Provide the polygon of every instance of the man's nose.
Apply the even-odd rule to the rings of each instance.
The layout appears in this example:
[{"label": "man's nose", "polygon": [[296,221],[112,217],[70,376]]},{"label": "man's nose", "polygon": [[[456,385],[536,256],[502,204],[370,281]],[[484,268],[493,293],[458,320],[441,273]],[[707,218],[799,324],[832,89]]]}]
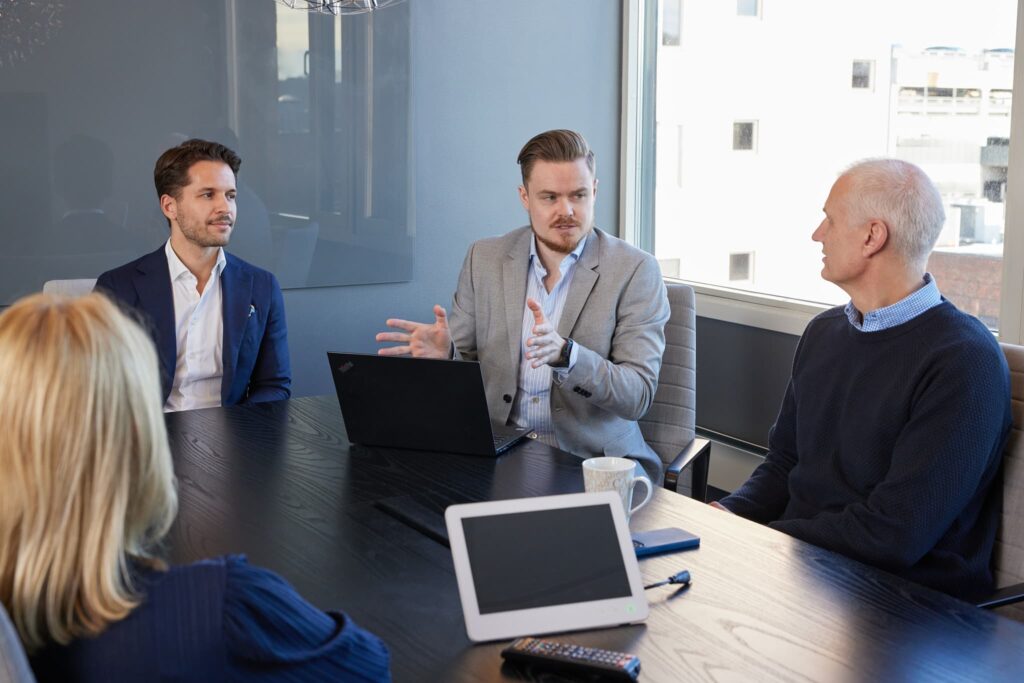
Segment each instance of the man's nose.
[{"label": "man's nose", "polygon": [[812,241],[820,242],[822,241],[821,234],[823,230],[824,222],[823,220],[812,233],[811,237]]},{"label": "man's nose", "polygon": [[571,201],[568,198],[563,201],[562,206],[562,214],[568,217],[574,216],[574,207]]},{"label": "man's nose", "polygon": [[232,203],[227,197],[222,195],[217,203],[216,208],[217,212],[221,214],[227,214],[231,213],[232,209]]}]

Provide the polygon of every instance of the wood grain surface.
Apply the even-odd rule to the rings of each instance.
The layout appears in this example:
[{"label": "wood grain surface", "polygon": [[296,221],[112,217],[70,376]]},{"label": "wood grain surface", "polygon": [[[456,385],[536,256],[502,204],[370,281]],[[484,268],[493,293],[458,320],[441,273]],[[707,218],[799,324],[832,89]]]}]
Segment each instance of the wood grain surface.
[{"label": "wood grain surface", "polygon": [[[319,607],[340,609],[388,642],[396,681],[565,680],[547,675],[536,678],[502,667],[499,652],[507,643],[472,645],[466,637],[451,558],[445,540],[443,510],[448,504],[582,491],[581,459],[530,440],[498,459],[350,446],[335,397],[313,397],[260,405],[175,413],[167,416],[180,494],[180,514],[168,541],[170,558],[177,563],[228,553],[246,553],[252,562],[279,572]],[[641,681],[1024,681],[1024,626],[994,614],[670,492],[657,489],[651,503],[631,518],[634,531],[676,526],[701,536],[700,548],[639,561],[645,584],[688,568],[693,585],[679,592],[670,587],[650,590],[651,615],[643,625],[559,635],[558,640],[636,653],[642,660]]]}]

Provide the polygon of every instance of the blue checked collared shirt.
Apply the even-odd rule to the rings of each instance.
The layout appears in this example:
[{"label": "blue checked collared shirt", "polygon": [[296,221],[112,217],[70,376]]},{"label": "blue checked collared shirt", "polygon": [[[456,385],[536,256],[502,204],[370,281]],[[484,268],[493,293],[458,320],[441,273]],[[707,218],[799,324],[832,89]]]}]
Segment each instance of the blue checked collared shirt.
[{"label": "blue checked collared shirt", "polygon": [[[534,369],[525,354],[528,350],[526,343],[531,336],[534,325],[534,313],[524,304],[518,387],[509,421],[517,425],[529,428],[536,432],[538,440],[554,447],[558,446],[552,418],[550,398],[552,373],[567,373],[575,364],[578,354],[578,345],[571,350],[568,368],[552,368],[546,364]],[[559,266],[561,277],[550,293],[546,290],[543,281],[547,273],[536,251],[536,237],[531,240],[529,269],[527,275],[527,298],[533,298],[540,304],[548,321],[556,327],[561,317],[576,266],[585,245],[585,237],[572,252],[564,257]]]},{"label": "blue checked collared shirt", "polygon": [[845,306],[845,312],[851,324],[857,329],[863,332],[874,332],[889,329],[910,321],[935,306],[941,303],[942,299],[934,278],[927,272],[924,276],[924,285],[903,299],[891,305],[876,310],[863,315],[863,322],[860,313],[853,305],[852,301]]}]

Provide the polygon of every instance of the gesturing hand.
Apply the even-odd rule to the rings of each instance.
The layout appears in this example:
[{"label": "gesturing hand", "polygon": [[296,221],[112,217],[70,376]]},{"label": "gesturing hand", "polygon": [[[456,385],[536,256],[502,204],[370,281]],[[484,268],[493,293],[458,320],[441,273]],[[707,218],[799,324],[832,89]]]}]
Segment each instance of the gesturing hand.
[{"label": "gesturing hand", "polygon": [[565,341],[554,329],[553,325],[546,320],[543,310],[538,302],[532,298],[528,298],[526,302],[534,317],[534,325],[532,329],[532,336],[528,338],[526,344],[528,348],[526,358],[531,361],[531,367],[536,368],[555,361],[560,357]]},{"label": "gesturing hand", "polygon": [[397,342],[401,345],[380,348],[377,354],[386,356],[411,355],[415,357],[438,358],[448,358],[451,347],[451,339],[445,309],[439,305],[435,305],[433,309],[436,320],[432,323],[421,323],[399,319],[386,319],[387,327],[403,330],[405,332],[382,332],[377,334],[375,338],[377,342]]}]

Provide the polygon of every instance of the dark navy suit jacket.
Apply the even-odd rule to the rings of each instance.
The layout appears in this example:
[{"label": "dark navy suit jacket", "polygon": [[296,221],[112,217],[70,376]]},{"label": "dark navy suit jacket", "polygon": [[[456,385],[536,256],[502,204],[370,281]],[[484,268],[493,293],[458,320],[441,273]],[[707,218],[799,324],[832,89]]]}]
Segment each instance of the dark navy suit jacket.
[{"label": "dark navy suit jacket", "polygon": [[[281,289],[274,275],[225,252],[226,264],[221,276],[223,319],[223,352],[222,405],[285,399],[290,397],[291,378],[285,314]],[[165,403],[171,390],[177,359],[174,303],[166,254],[163,245],[155,251],[127,264],[102,274],[95,287],[142,314],[142,321],[149,329],[158,350]]]},{"label": "dark navy suit jacket", "polygon": [[158,572],[131,565],[133,585],[142,597],[141,604],[123,620],[110,624],[98,637],[78,639],[65,646],[52,643],[32,656],[31,665],[38,682],[116,683],[137,681],[287,683],[332,681],[375,683],[390,681],[388,649],[380,640],[339,611],[324,612],[304,600],[284,579],[266,570],[248,564],[241,555],[215,558]]}]

